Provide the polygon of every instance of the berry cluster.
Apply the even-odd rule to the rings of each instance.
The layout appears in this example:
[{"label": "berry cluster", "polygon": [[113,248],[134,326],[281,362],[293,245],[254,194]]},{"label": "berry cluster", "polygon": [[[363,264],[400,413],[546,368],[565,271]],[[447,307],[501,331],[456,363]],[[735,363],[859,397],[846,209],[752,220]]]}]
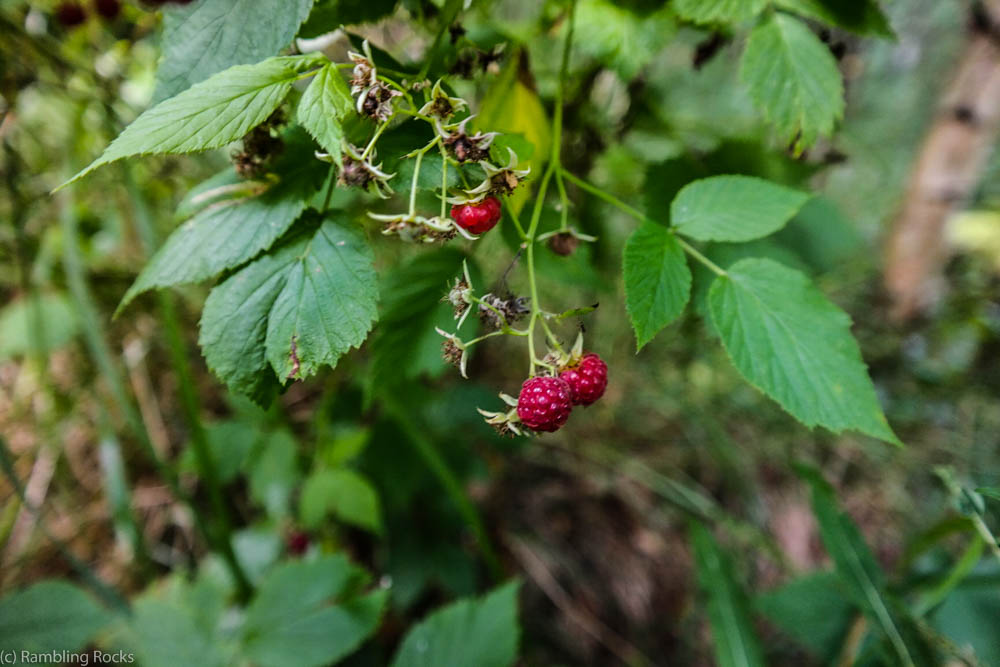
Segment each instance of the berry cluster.
[{"label": "berry cluster", "polygon": [[527,379],[523,384],[516,405],[516,414],[522,425],[535,432],[552,432],[561,428],[567,421],[573,406],[588,406],[603,396],[607,386],[607,365],[596,353],[586,353],[579,359],[570,361],[557,376],[538,376]]}]

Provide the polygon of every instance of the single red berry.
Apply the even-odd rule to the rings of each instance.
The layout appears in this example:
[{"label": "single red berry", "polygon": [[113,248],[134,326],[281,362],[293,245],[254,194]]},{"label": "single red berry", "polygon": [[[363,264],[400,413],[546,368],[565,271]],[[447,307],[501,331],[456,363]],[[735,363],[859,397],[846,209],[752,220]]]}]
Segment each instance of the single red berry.
[{"label": "single red berry", "polygon": [[501,217],[501,204],[498,198],[490,196],[478,203],[470,203],[452,206],[451,217],[459,226],[473,234],[481,234],[487,232],[495,226]]},{"label": "single red berry", "polygon": [[297,530],[288,535],[286,543],[288,551],[294,555],[303,555],[308,549],[310,542],[309,536],[302,531]]},{"label": "single red berry", "polygon": [[65,1],[58,6],[55,12],[55,16],[58,23],[67,28],[70,28],[78,26],[85,22],[87,17],[85,9],[77,2],[73,1]]},{"label": "single red berry", "polygon": [[589,405],[603,396],[607,386],[607,364],[596,354],[587,352],[576,365],[567,368],[560,373],[560,377],[570,386],[574,405]]},{"label": "single red berry", "polygon": [[530,378],[524,382],[518,399],[517,412],[520,421],[528,428],[535,431],[552,432],[557,430],[565,424],[572,409],[571,389],[565,380],[555,377],[542,376]]},{"label": "single red berry", "polygon": [[94,0],[94,8],[99,15],[108,20],[113,20],[120,14],[121,8],[121,4],[120,0]]}]

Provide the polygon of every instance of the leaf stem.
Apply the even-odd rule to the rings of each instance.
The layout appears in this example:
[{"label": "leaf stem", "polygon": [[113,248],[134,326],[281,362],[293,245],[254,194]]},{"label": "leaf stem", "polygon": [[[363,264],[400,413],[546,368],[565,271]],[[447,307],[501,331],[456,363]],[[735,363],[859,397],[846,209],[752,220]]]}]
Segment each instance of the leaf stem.
[{"label": "leaf stem", "polygon": [[[654,224],[661,224],[647,216],[642,212],[626,203],[602,189],[587,182],[568,171],[562,169],[562,175],[568,180],[587,192],[595,196],[641,222],[646,222]],[[684,251],[718,275],[723,276],[728,275],[726,271],[713,262],[668,227],[676,240]]]},{"label": "leaf stem", "polygon": [[681,247],[689,254],[719,276],[728,276],[727,272],[709,259],[699,251],[671,230],[675,239]]}]

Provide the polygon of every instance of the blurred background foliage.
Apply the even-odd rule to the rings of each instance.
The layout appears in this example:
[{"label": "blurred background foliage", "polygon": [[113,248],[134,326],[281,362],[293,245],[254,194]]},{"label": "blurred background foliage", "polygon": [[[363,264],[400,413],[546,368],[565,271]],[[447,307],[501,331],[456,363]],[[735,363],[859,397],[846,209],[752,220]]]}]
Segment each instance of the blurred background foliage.
[{"label": "blurred background foliage", "polygon": [[[176,224],[184,193],[229,165],[226,153],[129,161],[98,172],[81,186],[50,196],[49,192],[101,151],[153,98],[161,16],[152,6],[125,2],[116,18],[90,17],[80,26],[59,25],[56,1],[0,2],[0,83],[3,194],[0,199],[0,419],[6,475],[0,482],[0,592],[45,579],[90,574],[137,601],[135,618],[104,645],[140,647],[145,664],[179,664],[155,642],[191,641],[187,665],[233,660],[224,612],[234,584],[194,528],[197,521],[143,451],[151,447],[175,467],[177,487],[205,508],[212,502],[198,476],[192,439],[202,438],[215,460],[235,527],[234,551],[252,584],[264,586],[301,553],[346,554],[388,587],[388,613],[376,635],[347,664],[385,664],[409,624],[447,601],[484,591],[500,572],[520,575],[523,664],[715,664],[710,606],[718,584],[730,578],[747,597],[768,664],[883,664],[871,630],[831,571],[830,542],[811,509],[830,499],[793,468],[804,461],[821,470],[885,573],[884,588],[921,609],[920,633],[957,664],[1000,665],[1000,559],[961,557],[997,519],[997,501],[969,489],[1000,486],[999,160],[994,157],[964,215],[953,220],[947,296],[933,312],[904,326],[890,322],[881,281],[881,246],[943,88],[969,33],[970,4],[956,0],[909,0],[884,3],[895,37],[863,36],[815,25],[839,58],[847,93],[847,114],[836,136],[795,157],[762,120],[738,78],[743,31],[713,31],[684,23],[659,2],[580,0],[565,110],[564,165],[652,216],[665,221],[671,198],[687,181],[720,172],[757,175],[819,194],[780,235],[745,246],[714,245],[708,255],[723,266],[752,253],[805,270],[849,314],[890,422],[907,446],[899,450],[861,436],[807,430],[739,378],[703,321],[689,316],[665,330],[637,355],[623,305],[620,256],[633,222],[603,203],[571,188],[573,225],[600,238],[566,259],[544,250],[538,261],[549,303],[600,307],[582,320],[592,347],[612,365],[608,395],[558,434],[537,439],[498,440],[474,409],[495,404],[497,387],[514,393],[525,369],[506,339],[477,348],[465,382],[441,362],[434,325],[451,319],[440,299],[460,252],[471,253],[478,281],[494,285],[513,259],[514,236],[506,229],[472,246],[432,250],[376,241],[377,265],[384,284],[380,325],[370,343],[315,379],[294,384],[268,411],[229,395],[204,367],[195,339],[204,286],[143,296],[118,319],[110,316],[152,249]],[[508,131],[525,157],[546,155],[547,111],[557,84],[562,7],[558,2],[478,1],[463,15],[464,41],[444,49],[432,73],[484,65],[453,87],[474,103],[484,127]],[[352,29],[405,64],[424,52],[441,9],[434,2],[405,1],[386,19]],[[332,204],[360,223],[371,201],[338,189]],[[463,506],[442,485],[438,464],[475,504]],[[722,549],[729,573],[693,573]],[[695,274],[695,308],[701,310],[709,276]],[[692,516],[718,529],[687,540]],[[557,227],[560,213],[547,207],[542,224]],[[508,287],[523,294],[527,287],[515,270]],[[137,557],[137,530],[151,553]],[[348,565],[320,560],[337,573]]]}]

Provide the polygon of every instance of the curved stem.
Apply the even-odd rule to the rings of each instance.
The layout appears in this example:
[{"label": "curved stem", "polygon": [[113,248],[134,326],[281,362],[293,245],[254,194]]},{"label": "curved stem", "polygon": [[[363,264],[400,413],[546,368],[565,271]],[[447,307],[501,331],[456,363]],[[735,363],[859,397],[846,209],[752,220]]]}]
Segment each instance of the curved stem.
[{"label": "curved stem", "polygon": [[[558,342],[541,315],[542,311],[539,300],[534,262],[534,250],[539,222],[549,183],[554,175],[562,171],[561,162],[562,120],[564,91],[574,30],[575,0],[570,3],[567,34],[563,47],[558,85],[556,95],[552,127],[552,146],[548,164],[539,187],[527,233],[525,234],[526,258],[531,300],[531,312],[528,327],[528,337],[530,362],[529,374],[534,375],[536,365],[548,366],[539,362],[535,353],[534,336],[535,325],[541,318],[543,328],[549,339],[559,349]],[[557,179],[557,184],[562,182]]]},{"label": "curved stem", "polygon": [[420,171],[422,160],[425,150],[422,150],[417,153],[411,185],[411,189],[409,199],[408,215],[412,218],[415,214],[416,196],[418,179]]},{"label": "curved stem", "polygon": [[[562,175],[568,180],[587,192],[615,207],[641,222],[646,222],[654,224],[659,224],[639,210],[627,204],[616,197],[598,187],[583,180],[568,171],[563,170]],[[682,238],[675,233],[673,229],[668,227],[676,240],[684,251],[718,275],[723,276],[728,275],[726,271],[708,258]]]},{"label": "curved stem", "polygon": [[365,149],[360,157],[361,160],[365,160],[374,148],[375,144],[378,139],[388,126],[388,121],[379,125]]}]

